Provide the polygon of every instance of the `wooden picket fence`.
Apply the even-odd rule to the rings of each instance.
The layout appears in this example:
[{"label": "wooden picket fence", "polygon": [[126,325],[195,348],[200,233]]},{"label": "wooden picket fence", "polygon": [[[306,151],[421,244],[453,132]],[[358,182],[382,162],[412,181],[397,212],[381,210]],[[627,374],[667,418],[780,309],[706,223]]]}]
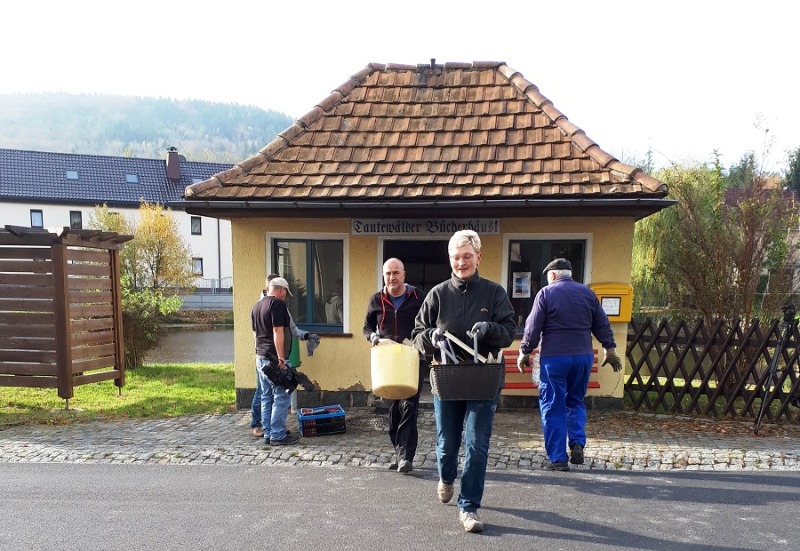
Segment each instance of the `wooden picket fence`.
[{"label": "wooden picket fence", "polygon": [[755,319],[750,325],[737,320],[731,323],[716,321],[710,326],[702,321],[694,322],[645,319],[631,322],[627,342],[627,360],[630,372],[625,385],[625,393],[635,409],[652,412],[708,416],[716,418],[755,419],[761,409],[763,400],[768,400],[762,422],[800,423],[800,378],[798,374],[798,323],[791,324],[777,360],[775,374],[770,377],[770,367],[782,329],[780,319],[765,323]]}]

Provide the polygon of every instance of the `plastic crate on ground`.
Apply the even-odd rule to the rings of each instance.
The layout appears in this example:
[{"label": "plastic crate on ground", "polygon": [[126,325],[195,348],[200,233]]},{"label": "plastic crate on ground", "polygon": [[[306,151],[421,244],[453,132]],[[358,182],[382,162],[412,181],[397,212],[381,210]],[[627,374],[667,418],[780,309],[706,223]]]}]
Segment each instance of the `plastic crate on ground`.
[{"label": "plastic crate on ground", "polygon": [[301,436],[313,436],[333,434],[346,432],[345,410],[338,404],[329,405],[311,408],[302,408],[297,412],[298,418],[298,423]]}]

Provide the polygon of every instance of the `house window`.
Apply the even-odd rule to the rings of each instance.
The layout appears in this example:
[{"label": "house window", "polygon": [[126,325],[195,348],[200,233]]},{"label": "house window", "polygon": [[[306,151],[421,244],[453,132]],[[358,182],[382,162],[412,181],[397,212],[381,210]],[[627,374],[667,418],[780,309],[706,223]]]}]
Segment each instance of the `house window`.
[{"label": "house window", "polygon": [[78,180],[79,178],[78,171],[76,170],[67,170],[65,175],[67,180]]},{"label": "house window", "polygon": [[192,270],[194,275],[201,276],[203,275],[203,258],[199,257],[192,257]]},{"label": "house window", "polygon": [[191,226],[191,235],[202,235],[202,224],[201,217],[197,216],[192,216],[190,220]]},{"label": "house window", "polygon": [[546,285],[546,276],[541,272],[552,259],[562,257],[568,259],[572,265],[572,276],[574,280],[580,282],[584,282],[585,268],[586,241],[578,239],[552,240],[509,240],[508,274],[507,289],[515,314],[518,333],[523,331],[525,322],[531,310],[535,296],[539,289]]},{"label": "house window", "polygon": [[130,174],[126,174],[126,183],[131,183],[136,184],[134,183],[139,183],[139,178],[137,174],[132,174],[128,173]]},{"label": "house window", "polygon": [[44,228],[43,219],[43,210],[31,209],[30,214],[31,228]]},{"label": "house window", "polygon": [[70,228],[79,230],[82,229],[82,215],[81,211],[70,211]]},{"label": "house window", "polygon": [[340,240],[281,240],[273,240],[272,263],[275,272],[288,280],[294,297],[288,297],[288,307],[296,324],[302,324],[310,329],[316,327],[330,331],[343,331],[344,302],[343,289],[344,243]]}]

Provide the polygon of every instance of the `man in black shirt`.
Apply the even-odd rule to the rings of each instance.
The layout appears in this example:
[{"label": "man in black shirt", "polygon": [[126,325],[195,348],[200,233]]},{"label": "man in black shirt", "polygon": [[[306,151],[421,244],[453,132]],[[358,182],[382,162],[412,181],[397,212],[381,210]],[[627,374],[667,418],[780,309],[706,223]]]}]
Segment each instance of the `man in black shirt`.
[{"label": "man in black shirt", "polygon": [[286,360],[286,352],[291,343],[289,331],[290,317],[285,302],[287,295],[292,296],[286,279],[278,277],[268,282],[268,294],[254,305],[251,314],[251,321],[255,339],[257,376],[262,389],[261,402],[261,417],[264,434],[265,443],[273,445],[287,445],[297,443],[298,436],[286,433],[286,421],[291,401],[291,394],[286,388],[275,385],[264,371],[276,367],[282,370],[287,369]]}]

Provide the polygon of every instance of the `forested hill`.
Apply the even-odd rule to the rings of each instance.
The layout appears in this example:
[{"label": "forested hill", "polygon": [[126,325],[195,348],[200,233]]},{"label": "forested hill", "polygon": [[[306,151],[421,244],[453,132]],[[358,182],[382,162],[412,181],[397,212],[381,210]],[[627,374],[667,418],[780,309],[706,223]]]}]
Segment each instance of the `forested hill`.
[{"label": "forested hill", "polygon": [[252,156],[293,123],[293,118],[275,111],[266,111],[258,107],[190,100],[101,95],[49,94],[0,94],[0,148],[70,153],[157,158],[164,157],[166,149],[173,146],[190,161],[234,163]]}]

